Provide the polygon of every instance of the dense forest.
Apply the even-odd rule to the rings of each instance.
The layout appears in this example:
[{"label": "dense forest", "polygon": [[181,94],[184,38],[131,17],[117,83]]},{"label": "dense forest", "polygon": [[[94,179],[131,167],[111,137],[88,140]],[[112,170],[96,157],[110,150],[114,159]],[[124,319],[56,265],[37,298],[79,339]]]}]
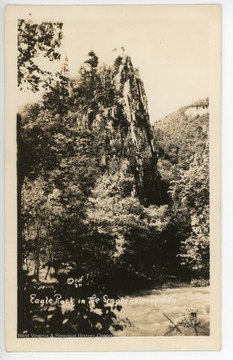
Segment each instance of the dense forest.
[{"label": "dense forest", "polygon": [[[62,38],[62,24],[44,23],[40,26],[21,20],[19,24],[18,55],[18,82],[20,87],[25,84],[34,91],[42,91],[40,101],[26,105],[17,116],[18,172],[18,332],[21,336],[61,334],[73,336],[80,334],[111,334],[115,331],[121,331],[126,324],[120,315],[121,309],[117,299],[138,290],[159,287],[167,283],[192,282],[208,283],[209,275],[209,146],[208,142],[209,100],[204,99],[183,107],[176,112],[157,122],[152,123],[149,116],[146,92],[139,72],[123,48],[112,65],[100,63],[96,52],[90,51],[74,79],[69,76],[69,59],[65,60],[55,77],[51,77],[49,72],[43,72],[33,61],[33,57],[40,51],[53,60],[60,57],[54,49],[59,48]],[[108,298],[115,301],[106,301],[106,293]]]}]

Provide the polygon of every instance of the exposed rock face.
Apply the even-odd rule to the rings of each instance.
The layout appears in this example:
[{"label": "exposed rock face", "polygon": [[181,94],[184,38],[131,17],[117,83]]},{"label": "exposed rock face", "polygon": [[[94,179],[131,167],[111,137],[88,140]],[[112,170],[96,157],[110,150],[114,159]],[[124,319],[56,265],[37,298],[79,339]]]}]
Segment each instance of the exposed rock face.
[{"label": "exposed rock face", "polygon": [[96,73],[96,79],[99,79],[99,88],[94,89],[93,94],[89,100],[88,98],[89,103],[81,106],[78,112],[78,125],[79,127],[88,129],[94,133],[99,143],[99,160],[103,167],[111,174],[118,170],[122,171],[122,175],[127,172],[134,176],[135,182],[135,187],[134,191],[143,205],[155,204],[159,205],[164,203],[164,197],[165,191],[157,167],[158,156],[154,148],[154,144],[148,109],[147,99],[143,83],[140,78],[138,70],[134,68],[130,57],[123,51],[121,55],[116,59],[106,86],[107,81],[103,72]]},{"label": "exposed rock face", "polygon": [[115,79],[116,85],[120,88],[123,98],[123,103],[124,113],[128,123],[129,132],[128,133],[127,141],[131,146],[131,151],[128,155],[135,154],[130,165],[135,177],[137,185],[137,193],[141,201],[145,204],[155,203],[158,204],[162,203],[162,191],[160,177],[157,168],[157,153],[155,152],[152,133],[150,123],[147,100],[145,90],[138,71],[134,69],[130,57],[123,55],[122,58],[118,73]]},{"label": "exposed rock face", "polygon": [[[134,69],[130,57],[123,52],[122,56],[117,58],[118,68],[115,76],[112,81],[115,91],[115,97],[113,106],[109,109],[105,109],[105,127],[104,131],[105,135],[105,144],[109,146],[112,154],[112,159],[120,160],[119,166],[127,167],[134,176],[136,184],[136,193],[140,200],[144,205],[155,204],[159,205],[163,203],[163,187],[160,176],[157,169],[157,154],[154,148],[154,142],[150,122],[146,95],[143,83],[140,78],[138,70]],[[103,161],[107,166],[107,156],[105,152],[103,155]]]},{"label": "exposed rock face", "polygon": [[127,55],[123,55],[121,59],[121,63],[117,74],[113,80],[116,88],[116,90],[120,92],[123,99],[123,103],[124,113],[127,120],[130,131],[130,137],[135,147],[140,151],[143,144],[146,140],[150,148],[152,155],[154,151],[152,141],[152,135],[150,125],[147,102],[146,96],[143,84],[139,76],[138,71],[134,69],[131,60]]},{"label": "exposed rock face", "polygon": [[198,115],[201,116],[209,113],[209,105],[207,104],[203,105],[199,105],[193,106],[188,107],[186,111],[185,110],[185,114],[186,116],[195,117]]}]

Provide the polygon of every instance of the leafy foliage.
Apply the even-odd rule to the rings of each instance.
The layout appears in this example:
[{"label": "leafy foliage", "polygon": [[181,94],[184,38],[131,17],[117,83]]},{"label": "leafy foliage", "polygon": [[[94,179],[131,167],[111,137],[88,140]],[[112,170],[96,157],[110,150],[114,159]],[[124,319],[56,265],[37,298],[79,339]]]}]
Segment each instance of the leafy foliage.
[{"label": "leafy foliage", "polygon": [[209,274],[209,162],[208,139],[208,99],[196,102],[190,106],[181,108],[178,112],[170,115],[156,125],[155,132],[157,136],[157,145],[160,149],[161,159],[158,164],[160,172],[165,181],[170,185],[169,191],[172,201],[173,220],[179,228],[180,238],[180,251],[177,255],[181,258],[181,264],[191,271],[192,275],[201,277],[208,278]]},{"label": "leafy foliage", "polygon": [[182,259],[182,264],[187,266],[198,274],[208,278],[209,274],[209,183],[208,178],[209,180],[208,158],[203,156],[202,158],[195,157],[191,165],[189,170],[184,173],[180,180],[175,183],[171,188],[172,196],[175,203],[176,201],[176,207],[179,206],[179,211],[188,212],[191,224],[191,234],[186,240],[182,242],[181,254],[179,255]]},{"label": "leafy foliage", "polygon": [[50,72],[42,69],[36,62],[36,58],[42,55],[51,61],[60,59],[59,49],[63,35],[62,32],[62,28],[63,24],[58,22],[54,23],[48,22],[43,22],[40,24],[36,24],[29,20],[19,19],[18,22],[18,48],[17,71],[18,86],[22,89],[24,84],[27,84],[29,88],[34,92],[39,90],[39,84],[41,84],[44,89],[50,87],[52,79]]},{"label": "leafy foliage", "polygon": [[143,286],[143,283],[148,285],[152,281],[157,281],[166,256],[164,234],[170,219],[167,205],[159,207],[152,205],[147,208],[142,205],[136,196],[135,187],[135,181],[132,175],[129,174],[129,169],[124,165],[122,170],[111,176],[103,175],[98,181],[90,199],[91,205],[88,210],[89,221],[98,224],[99,231],[104,234],[112,234],[116,240],[115,259],[115,269],[118,279],[115,280],[115,285],[128,290]]}]

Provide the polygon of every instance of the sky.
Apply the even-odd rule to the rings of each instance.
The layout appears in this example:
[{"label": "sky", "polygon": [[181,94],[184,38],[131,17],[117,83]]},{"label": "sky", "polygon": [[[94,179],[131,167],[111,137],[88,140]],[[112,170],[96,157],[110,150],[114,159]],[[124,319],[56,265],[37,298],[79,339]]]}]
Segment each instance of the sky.
[{"label": "sky", "polygon": [[[119,51],[113,51],[116,47],[118,50],[123,46],[126,52],[131,58],[134,66],[138,68],[141,78],[144,83],[148,101],[149,112],[151,121],[159,120],[170,113],[201,98],[209,96],[210,79],[209,74],[209,42],[208,23],[205,17],[171,17],[143,17],[137,16],[137,18],[123,16],[119,17],[89,19],[88,17],[63,19],[63,30],[64,36],[62,46],[63,57],[68,56],[70,75],[73,76],[77,75],[79,68],[86,59],[89,51],[93,50],[99,58],[99,63],[104,62],[111,65]],[[27,92],[20,95],[19,100],[20,104],[36,99],[38,95],[32,95]]]}]

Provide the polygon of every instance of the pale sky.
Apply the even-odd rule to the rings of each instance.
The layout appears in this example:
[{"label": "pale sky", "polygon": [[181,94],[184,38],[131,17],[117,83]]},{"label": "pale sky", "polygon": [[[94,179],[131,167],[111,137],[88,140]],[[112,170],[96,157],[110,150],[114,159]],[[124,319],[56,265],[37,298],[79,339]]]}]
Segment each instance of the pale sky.
[{"label": "pale sky", "polygon": [[[140,18],[134,19],[125,17],[106,20],[85,18],[64,20],[64,25],[63,29],[64,35],[62,50],[69,60],[70,75],[75,76],[78,72],[80,66],[85,60],[89,51],[93,50],[99,58],[99,63],[104,62],[111,65],[118,53],[111,50],[124,46],[126,52],[131,58],[134,66],[139,68],[141,78],[144,83],[147,96],[150,116],[151,121],[157,120],[185,105],[200,98],[209,96],[210,81],[209,76],[209,42],[208,23],[205,17],[197,17]],[[20,104],[33,98],[28,92],[20,95]]]}]

